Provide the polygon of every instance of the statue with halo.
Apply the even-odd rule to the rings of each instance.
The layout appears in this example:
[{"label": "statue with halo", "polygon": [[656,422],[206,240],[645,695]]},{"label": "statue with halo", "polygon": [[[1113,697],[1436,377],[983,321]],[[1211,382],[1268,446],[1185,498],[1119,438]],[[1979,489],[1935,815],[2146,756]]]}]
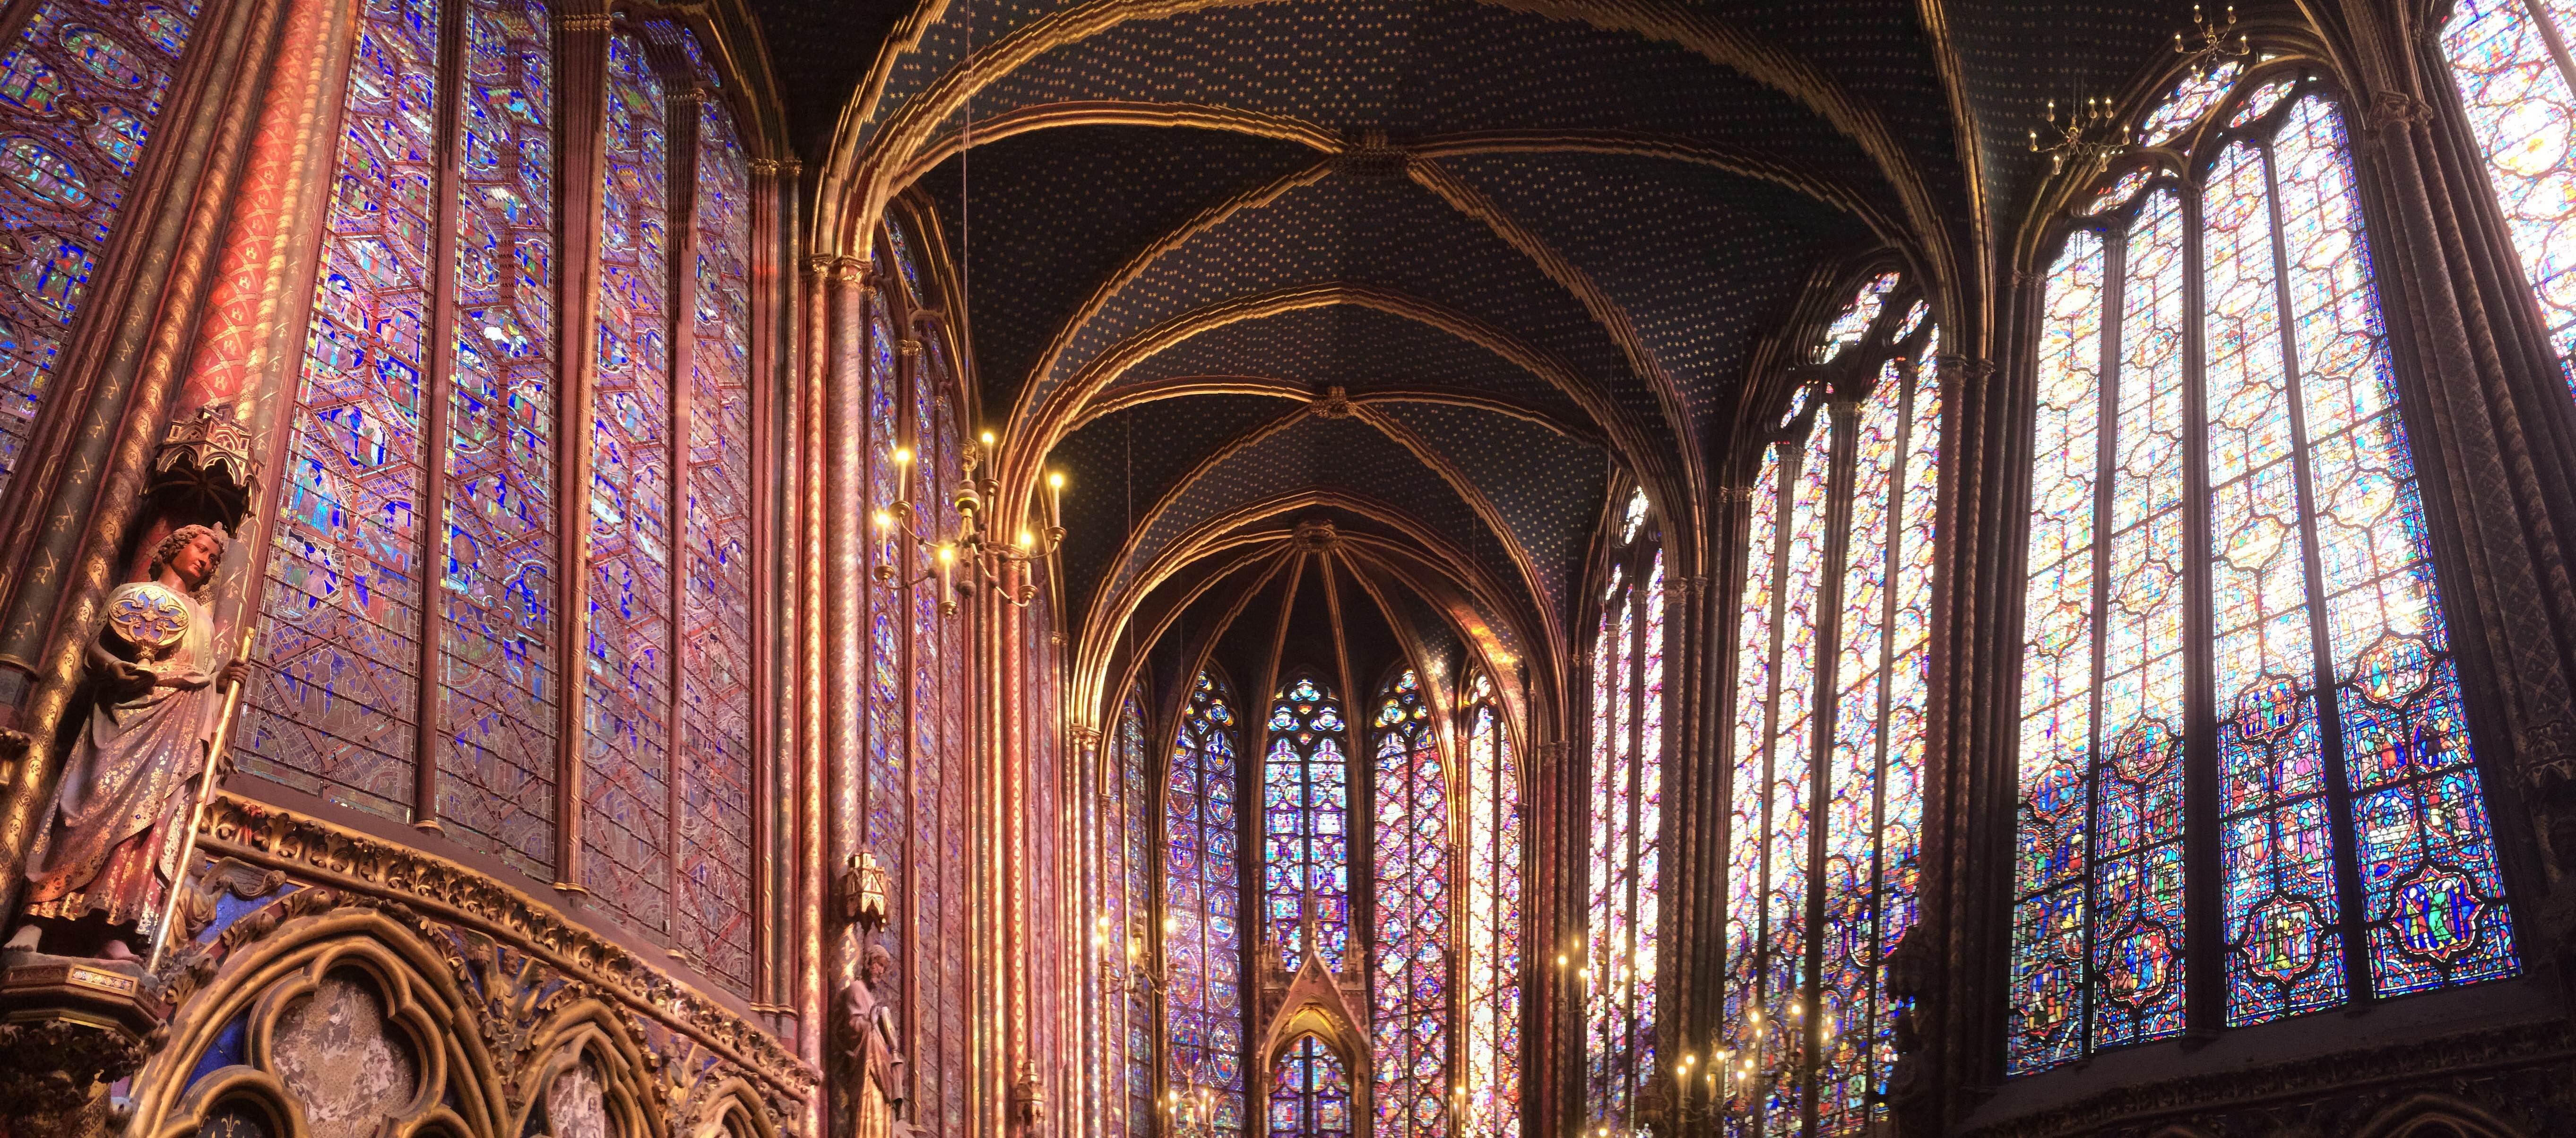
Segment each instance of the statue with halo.
[{"label": "statue with halo", "polygon": [[226,540],[213,528],[191,524],[173,532],[157,546],[145,580],[122,585],[108,597],[106,620],[85,651],[95,706],[66,758],[55,805],[27,858],[24,912],[5,948],[128,959],[159,938],[171,916],[172,888],[181,878],[210,765],[244,673],[243,653],[229,653],[206,604]]}]

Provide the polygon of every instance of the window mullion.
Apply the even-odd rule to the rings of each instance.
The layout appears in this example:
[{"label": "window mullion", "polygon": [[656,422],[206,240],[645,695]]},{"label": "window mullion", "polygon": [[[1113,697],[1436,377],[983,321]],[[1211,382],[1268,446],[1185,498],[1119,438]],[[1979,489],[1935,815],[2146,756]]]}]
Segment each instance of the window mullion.
[{"label": "window mullion", "polygon": [[2100,302],[2102,306],[2097,354],[2096,461],[2091,559],[2090,675],[2088,684],[2084,773],[2084,862],[2074,886],[2084,898],[2078,1038],[2073,1051],[2079,1056],[2092,1052],[2096,988],[2095,947],[2099,926],[2097,817],[2102,763],[2102,691],[2105,675],[2109,586],[2116,492],[2119,388],[2122,369],[2119,348],[2125,305],[2128,232],[2125,228],[2104,231],[2104,265]]},{"label": "window mullion", "polygon": [[[1799,998],[1806,1011],[1796,1024],[1802,1038],[1802,1132],[1812,1134],[1819,1129],[1818,1095],[1823,1057],[1823,955],[1827,938],[1825,868],[1832,822],[1832,777],[1835,734],[1839,710],[1838,689],[1843,585],[1848,561],[1859,403],[1839,390],[1818,414],[1815,427],[1831,426],[1823,544],[1811,607],[1813,615],[1810,738],[1808,859],[1805,904],[1807,911],[1804,978]],[[1855,365],[1835,382],[1840,390],[1867,371]]]},{"label": "window mullion", "polygon": [[[1770,641],[1766,651],[1768,682],[1764,704],[1766,721],[1762,737],[1759,817],[1764,835],[1759,841],[1756,888],[1752,893],[1756,922],[1752,964],[1756,971],[1749,1001],[1758,1013],[1770,992],[1773,935],[1769,897],[1773,887],[1770,834],[1778,823],[1772,816],[1780,723],[1781,658],[1784,640],[1791,514],[1790,489],[1797,475],[1798,449],[1786,441],[1774,443],[1778,456],[1775,481],[1768,487],[1756,487],[1755,494],[1772,494]],[[1753,1042],[1756,1076],[1767,1082],[1777,1077],[1765,1048],[1770,1033],[1758,1033]],[[1763,1097],[1757,1089],[1747,1097],[1754,1105],[1754,1131],[1760,1134],[1768,1117],[1760,1112]],[[1774,1016],[1771,1031],[1784,1031]]]},{"label": "window mullion", "polygon": [[2327,840],[2339,898],[2337,927],[2345,955],[2346,991],[2353,1004],[2368,1003],[2373,997],[2364,923],[2364,901],[2354,846],[2355,830],[2345,766],[2343,726],[2337,705],[2333,657],[2326,621],[2322,558],[2316,534],[2315,494],[2309,462],[2307,425],[2301,396],[2300,361],[2293,329],[2295,316],[2288,280],[2290,265],[2284,229],[2275,149],[2267,139],[2261,150],[2274,266],[2273,283],[2284,372],[2283,400],[2291,431],[2290,457],[2299,511],[2297,531],[2303,563],[2314,667],[2314,701],[2321,728],[2325,798],[2331,830]]},{"label": "window mullion", "polygon": [[456,263],[461,210],[457,202],[460,180],[464,42],[470,0],[448,0],[440,12],[437,114],[434,181],[429,204],[436,226],[426,278],[430,311],[420,439],[422,481],[418,505],[421,537],[415,680],[412,825],[437,833],[441,742],[452,734],[443,730],[447,685],[442,669],[447,541],[448,452],[452,439],[452,390],[456,366]]},{"label": "window mullion", "polygon": [[[689,567],[687,549],[691,424],[696,413],[694,376],[696,296],[695,255],[700,238],[694,197],[701,96],[692,85],[665,97],[666,230],[672,237],[666,270],[670,359],[666,430],[668,566],[666,572],[666,768],[664,780],[667,825],[666,896],[671,897],[668,936],[672,953],[684,953],[679,903],[683,800],[680,787],[687,737],[682,706],[685,701],[684,657]],[[904,856],[899,867],[903,879],[893,885],[901,899],[896,926],[912,919],[919,856]],[[914,794],[909,784],[914,764],[908,761],[901,834],[911,834]],[[924,968],[905,968],[905,982],[916,1007],[921,1007]],[[916,1054],[925,1029],[917,1016],[911,1025]],[[907,657],[915,650],[921,629],[903,638]],[[915,686],[907,667],[904,698],[908,703]],[[690,78],[683,72],[665,82],[688,85]]]},{"label": "window mullion", "polygon": [[2223,786],[2216,760],[2215,665],[2213,639],[2216,626],[2211,569],[2214,545],[2208,447],[2205,259],[2202,198],[2197,185],[2183,189],[2183,271],[2183,435],[2184,612],[2185,702],[2184,754],[2185,1032],[2205,1037],[2225,1024],[2226,972],[2221,824]]},{"label": "window mullion", "polygon": [[2531,23],[2545,45],[2562,77],[2571,89],[2576,89],[2576,56],[2572,56],[2565,40],[2550,12],[2537,0],[2514,0],[2525,8]]},{"label": "window mullion", "polygon": [[[1875,1032],[1885,1010],[1881,1005],[1876,962],[1883,961],[1893,946],[1881,941],[1888,922],[1882,904],[1886,897],[1887,850],[1885,844],[1890,721],[1896,653],[1899,573],[1903,567],[1908,499],[1915,489],[1906,481],[1911,458],[1921,441],[1913,438],[1914,414],[1928,360],[1918,358],[1912,366],[1900,368],[1898,381],[1905,385],[1896,403],[1896,445],[1890,459],[1881,570],[1880,641],[1875,680],[1873,748],[1867,763],[1873,772],[1869,881],[1871,927],[1868,936],[1872,964],[1864,1016],[1855,1017],[1864,1030]],[[1877,1048],[1864,1044],[1863,1059],[1872,1086],[1878,1085]]]}]

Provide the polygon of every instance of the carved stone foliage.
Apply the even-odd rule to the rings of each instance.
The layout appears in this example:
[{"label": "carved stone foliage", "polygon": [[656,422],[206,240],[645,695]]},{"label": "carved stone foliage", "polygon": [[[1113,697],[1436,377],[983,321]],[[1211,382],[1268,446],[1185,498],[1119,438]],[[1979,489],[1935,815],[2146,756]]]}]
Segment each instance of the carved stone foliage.
[{"label": "carved stone foliage", "polygon": [[2471,1033],[2253,1069],[2119,1089],[2072,1105],[1971,1131],[1972,1138],[2033,1138],[2080,1135],[2103,1138],[2527,1138],[2576,1134],[2576,1029],[2552,1023]]},{"label": "carved stone foliage", "polygon": [[[173,1010],[164,1042],[132,1080],[130,1138],[679,1138],[721,1129],[750,1138],[790,1135],[816,1080],[774,1039],[724,1029],[730,1013],[522,894],[425,855],[244,802],[226,799],[211,812],[200,895],[209,899],[205,931],[152,980]],[[785,1062],[755,1067],[745,1055]]]}]

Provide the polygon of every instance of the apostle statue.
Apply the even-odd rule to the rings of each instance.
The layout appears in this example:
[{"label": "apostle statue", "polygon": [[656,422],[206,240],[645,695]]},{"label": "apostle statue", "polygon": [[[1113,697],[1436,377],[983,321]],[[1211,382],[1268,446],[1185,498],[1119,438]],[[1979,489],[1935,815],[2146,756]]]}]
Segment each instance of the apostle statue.
[{"label": "apostle statue", "polygon": [[95,708],[66,758],[55,807],[27,857],[25,911],[6,948],[84,954],[120,961],[131,957],[158,932],[169,890],[180,877],[179,857],[192,812],[194,790],[223,713],[222,690],[239,682],[245,662],[226,659],[225,642],[207,607],[207,597],[226,544],[212,528],[191,524],[175,531],[155,549],[146,580],[124,585],[110,594],[106,621],[85,651]]},{"label": "apostle statue", "polygon": [[866,950],[860,975],[842,989],[840,1013],[835,1024],[843,1067],[841,1073],[853,1125],[847,1138],[905,1138],[914,1128],[899,1119],[904,1103],[906,1063],[896,1046],[898,1037],[894,1011],[880,994],[886,992],[893,972],[892,954],[882,945],[871,943]]}]

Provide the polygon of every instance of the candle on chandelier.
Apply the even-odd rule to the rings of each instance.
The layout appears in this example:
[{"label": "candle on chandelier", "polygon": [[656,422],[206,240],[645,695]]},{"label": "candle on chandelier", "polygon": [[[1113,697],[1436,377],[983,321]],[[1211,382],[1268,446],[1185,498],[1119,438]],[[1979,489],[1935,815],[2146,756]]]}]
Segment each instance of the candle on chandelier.
[{"label": "candle on chandelier", "polygon": [[955,545],[943,543],[937,547],[937,555],[941,584],[941,594],[943,598],[953,593],[953,570],[956,557]]},{"label": "candle on chandelier", "polygon": [[911,449],[898,446],[892,455],[897,468],[897,478],[896,501],[900,503],[911,502],[910,489],[911,466],[914,456]]},{"label": "candle on chandelier", "polygon": [[1065,480],[1062,472],[1050,472],[1047,479],[1050,490],[1048,521],[1050,527],[1061,528],[1061,498]]}]

